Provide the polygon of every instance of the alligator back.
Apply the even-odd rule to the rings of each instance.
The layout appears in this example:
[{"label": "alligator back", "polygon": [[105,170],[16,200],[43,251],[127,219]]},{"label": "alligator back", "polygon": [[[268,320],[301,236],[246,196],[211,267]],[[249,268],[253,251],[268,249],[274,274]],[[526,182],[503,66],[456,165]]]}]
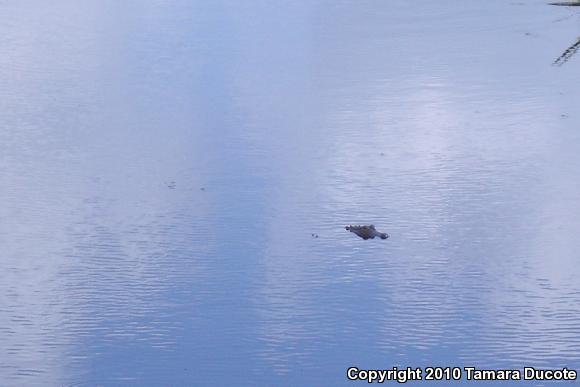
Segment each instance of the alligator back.
[{"label": "alligator back", "polygon": [[358,236],[365,240],[370,239],[374,239],[376,236],[382,239],[386,239],[390,236],[388,234],[379,232],[375,229],[374,225],[350,225],[345,227],[346,230],[354,233]]}]

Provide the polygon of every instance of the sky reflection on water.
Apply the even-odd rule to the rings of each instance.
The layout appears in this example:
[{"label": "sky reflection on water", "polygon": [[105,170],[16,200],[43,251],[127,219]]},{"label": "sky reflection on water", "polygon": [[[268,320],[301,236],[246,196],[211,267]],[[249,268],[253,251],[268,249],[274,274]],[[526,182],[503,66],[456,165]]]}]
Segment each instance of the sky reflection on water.
[{"label": "sky reflection on water", "polygon": [[[395,366],[560,367],[580,368],[579,198],[578,66],[576,56],[559,68],[550,63],[578,30],[577,18],[561,19],[568,11],[539,2],[389,2],[202,2],[59,2],[52,4],[29,1],[0,4],[6,22],[0,29],[4,55],[0,57],[0,233],[2,240],[0,298],[0,379],[3,385],[342,385],[349,365],[379,369]],[[387,240],[362,241],[344,230],[345,224],[372,223],[392,236]]]}]

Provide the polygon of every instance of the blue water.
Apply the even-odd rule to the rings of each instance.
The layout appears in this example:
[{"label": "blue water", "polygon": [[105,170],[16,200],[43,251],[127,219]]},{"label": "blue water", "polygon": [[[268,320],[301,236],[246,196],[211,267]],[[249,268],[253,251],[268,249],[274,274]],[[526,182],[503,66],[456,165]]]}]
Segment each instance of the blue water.
[{"label": "blue water", "polygon": [[[580,369],[580,87],[580,55],[559,66],[551,65],[580,35],[579,12],[540,1],[260,1],[59,0],[54,1],[0,1],[0,273],[0,386],[102,385],[199,386],[315,386],[368,385],[346,380],[347,367],[376,368],[439,366],[520,369],[527,367]],[[392,237],[365,241],[343,229],[347,224],[372,224]],[[512,385],[553,385],[519,381]]]}]

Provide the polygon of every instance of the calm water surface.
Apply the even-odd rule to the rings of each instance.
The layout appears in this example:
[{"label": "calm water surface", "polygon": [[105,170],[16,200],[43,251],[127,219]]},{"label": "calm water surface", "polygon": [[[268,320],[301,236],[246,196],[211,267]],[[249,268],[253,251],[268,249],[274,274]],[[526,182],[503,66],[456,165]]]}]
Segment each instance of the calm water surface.
[{"label": "calm water surface", "polygon": [[[347,367],[373,368],[447,366],[520,369],[526,366],[580,369],[580,56],[558,67],[551,64],[580,34],[580,19],[573,9],[547,6],[543,1],[257,1],[22,0],[0,2],[0,272],[0,385],[11,386],[101,385],[318,386],[354,385],[345,378]],[[391,239],[362,241],[344,230],[345,224],[373,223]]]}]

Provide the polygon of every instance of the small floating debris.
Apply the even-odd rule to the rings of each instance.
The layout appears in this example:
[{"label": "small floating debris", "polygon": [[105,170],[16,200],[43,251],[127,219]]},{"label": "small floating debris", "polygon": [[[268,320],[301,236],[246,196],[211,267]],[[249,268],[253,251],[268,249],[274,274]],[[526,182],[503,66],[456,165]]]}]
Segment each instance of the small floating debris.
[{"label": "small floating debris", "polygon": [[205,188],[203,187],[200,188],[201,191],[205,191]]},{"label": "small floating debris", "polygon": [[576,42],[575,42],[564,51],[553,63],[553,65],[561,66],[562,65],[571,59],[577,52],[580,48],[580,38],[578,38]]},{"label": "small floating debris", "polygon": [[174,181],[171,181],[167,183],[166,184],[169,189],[175,189],[176,187],[176,182]]},{"label": "small floating debris", "polygon": [[314,238],[318,238],[319,237],[318,234],[313,233],[310,235]]},{"label": "small floating debris", "polygon": [[374,225],[350,225],[345,227],[346,230],[354,233],[361,238],[365,240],[370,239],[374,239],[376,236],[382,239],[386,239],[390,236],[386,233],[381,233],[376,230]]}]

